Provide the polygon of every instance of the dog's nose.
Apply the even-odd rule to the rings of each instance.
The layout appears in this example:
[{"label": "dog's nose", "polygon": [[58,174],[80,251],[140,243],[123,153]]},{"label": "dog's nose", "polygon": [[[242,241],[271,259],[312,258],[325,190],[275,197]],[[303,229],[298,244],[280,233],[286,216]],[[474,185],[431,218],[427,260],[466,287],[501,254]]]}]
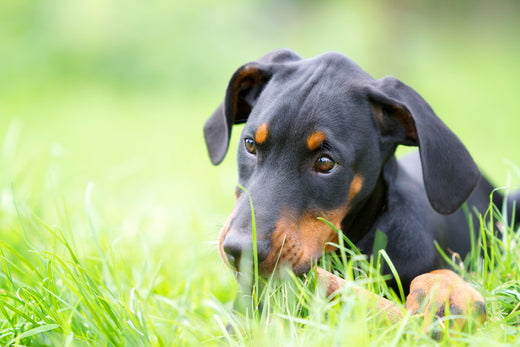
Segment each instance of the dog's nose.
[{"label": "dog's nose", "polygon": [[[238,270],[239,268],[242,255],[245,253],[252,258],[253,249],[252,242],[248,239],[247,241],[230,238],[226,238],[223,244],[223,248],[229,263],[232,267]],[[266,259],[268,251],[269,246],[267,242],[257,241],[257,255],[259,264]]]}]

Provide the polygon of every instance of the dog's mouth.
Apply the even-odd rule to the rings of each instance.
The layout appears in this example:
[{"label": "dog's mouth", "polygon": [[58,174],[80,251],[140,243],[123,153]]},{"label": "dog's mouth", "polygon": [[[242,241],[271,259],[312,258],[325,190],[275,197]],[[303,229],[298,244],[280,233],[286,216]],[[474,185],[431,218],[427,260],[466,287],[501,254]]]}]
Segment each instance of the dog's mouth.
[{"label": "dog's mouth", "polygon": [[268,278],[272,276],[277,277],[282,277],[290,271],[298,277],[309,272],[313,264],[316,264],[321,257],[307,259],[303,259],[296,253],[283,253],[280,255],[287,254],[289,255],[283,257],[278,257],[278,260],[274,264],[269,260],[263,261],[256,265],[251,257],[247,258],[247,257],[242,258],[239,264],[234,263],[228,259],[227,263],[234,273],[236,278],[242,278],[248,276],[250,276],[255,273],[255,265],[257,268],[258,275],[263,278]]},{"label": "dog's mouth", "polygon": [[296,237],[298,233],[289,233],[283,232],[283,229],[278,228],[272,238],[272,244],[271,249],[266,259],[259,264],[259,273],[265,276],[269,276],[273,273],[279,273],[289,269],[298,276],[309,271],[312,263],[320,259],[323,251],[324,244],[316,245],[315,249],[309,245],[304,244],[300,239]]},{"label": "dog's mouth", "polygon": [[313,258],[306,257],[304,252],[296,243],[291,240],[286,240],[280,247],[272,248],[265,259],[260,259],[254,256],[251,250],[244,251],[238,260],[232,256],[222,251],[226,256],[224,260],[227,265],[235,272],[237,276],[243,276],[248,273],[255,273],[255,266],[259,275],[266,278],[274,274],[276,275],[289,270],[298,276],[308,272],[312,264],[317,262],[322,255]]},{"label": "dog's mouth", "polygon": [[306,224],[307,228],[296,228],[293,222],[289,220],[282,220],[278,222],[274,231],[271,236],[271,239],[269,251],[264,255],[256,253],[257,264],[255,264],[253,252],[250,248],[243,250],[234,256],[224,249],[223,242],[228,230],[225,225],[219,236],[219,253],[224,261],[238,276],[242,276],[248,273],[254,273],[257,265],[259,275],[266,278],[272,275],[279,275],[284,273],[288,270],[292,271],[295,275],[299,276],[308,272],[313,264],[319,260],[324,252],[327,253],[337,249],[333,244],[337,244],[338,236],[337,232],[331,228],[325,223],[315,218],[309,219]]}]

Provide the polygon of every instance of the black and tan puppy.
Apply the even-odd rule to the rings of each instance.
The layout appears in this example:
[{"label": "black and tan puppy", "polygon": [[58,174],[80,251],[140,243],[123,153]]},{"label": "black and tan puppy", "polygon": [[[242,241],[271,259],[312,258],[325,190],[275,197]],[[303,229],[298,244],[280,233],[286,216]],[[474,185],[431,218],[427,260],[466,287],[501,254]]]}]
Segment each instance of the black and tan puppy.
[{"label": "black and tan puppy", "polygon": [[[463,203],[483,213],[489,207],[489,197],[493,188],[482,176],[466,148],[436,115],[426,101],[410,87],[393,77],[374,79],[350,59],[340,53],[326,53],[311,59],[303,59],[291,50],[283,49],[271,52],[256,61],[245,64],[236,71],[229,82],[224,101],[205,124],[204,135],[213,164],[219,164],[227,152],[232,125],[246,122],[238,148],[239,183],[250,193],[255,213],[259,269],[262,274],[269,274],[279,265],[289,265],[297,275],[307,272],[324,251],[335,251],[328,242],[337,242],[338,233],[316,217],[324,217],[339,229],[365,253],[370,254],[377,229],[387,235],[387,250],[406,290],[416,276],[441,268],[442,264],[434,242],[464,257],[470,248],[470,232],[466,217],[460,208]],[[248,195],[237,188],[235,206],[218,238],[218,249],[225,262],[238,270],[242,253],[252,250],[252,217]],[[393,156],[398,145],[419,146],[419,152],[398,160]],[[414,295],[427,293],[436,280],[415,281]],[[453,272],[441,272],[435,274],[451,284]],[[495,192],[495,203],[500,206],[503,198]],[[470,287],[458,286],[454,290],[463,291]]]}]

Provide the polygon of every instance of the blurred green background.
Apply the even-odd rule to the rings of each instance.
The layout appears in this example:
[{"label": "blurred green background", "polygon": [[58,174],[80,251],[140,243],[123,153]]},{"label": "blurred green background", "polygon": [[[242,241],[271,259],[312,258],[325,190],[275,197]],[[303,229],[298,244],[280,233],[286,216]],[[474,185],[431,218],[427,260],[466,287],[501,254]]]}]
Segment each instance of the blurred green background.
[{"label": "blurred green background", "polygon": [[306,58],[334,49],[350,56],[377,79],[391,73],[416,89],[465,143],[484,172],[498,185],[507,185],[512,162],[520,166],[520,2],[510,1],[295,1],[241,1],[237,0],[201,1],[48,0],[41,1],[0,1],[0,190],[0,232],[3,240],[17,239],[11,229],[16,212],[12,203],[13,196],[24,212],[41,216],[48,224],[58,223],[59,205],[69,210],[72,227],[80,245],[91,238],[83,204],[90,181],[94,225],[104,243],[117,239],[130,249],[143,246],[146,250],[133,253],[137,260],[153,254],[153,259],[164,262],[165,283],[174,279],[196,277],[197,285],[212,292],[214,284],[203,285],[206,271],[223,270],[215,249],[215,238],[233,204],[233,191],[236,180],[235,165],[236,130],[230,153],[221,167],[211,167],[202,137],[202,125],[222,99],[228,79],[237,67],[278,47],[290,47]]}]

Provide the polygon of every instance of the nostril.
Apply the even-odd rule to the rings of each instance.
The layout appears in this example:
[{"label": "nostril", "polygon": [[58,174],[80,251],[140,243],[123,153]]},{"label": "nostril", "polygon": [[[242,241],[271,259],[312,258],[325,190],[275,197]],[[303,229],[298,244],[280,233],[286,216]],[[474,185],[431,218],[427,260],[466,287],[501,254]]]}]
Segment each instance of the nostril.
[{"label": "nostril", "polygon": [[226,253],[226,255],[227,261],[230,266],[235,269],[237,269],[237,265],[235,259],[235,257],[228,253]]},{"label": "nostril", "polygon": [[230,242],[224,242],[223,248],[226,254],[229,264],[236,269],[238,269],[238,266],[240,262],[240,258],[242,250],[242,248],[239,244]]},{"label": "nostril", "polygon": [[[225,239],[222,246],[229,265],[239,271],[240,262],[244,260],[253,261],[253,249],[252,244],[250,239],[240,237],[235,235],[235,237],[231,237]],[[271,247],[271,243],[266,241],[257,241],[257,248],[258,264],[262,263],[268,256]],[[245,257],[246,259],[242,259]]]}]

